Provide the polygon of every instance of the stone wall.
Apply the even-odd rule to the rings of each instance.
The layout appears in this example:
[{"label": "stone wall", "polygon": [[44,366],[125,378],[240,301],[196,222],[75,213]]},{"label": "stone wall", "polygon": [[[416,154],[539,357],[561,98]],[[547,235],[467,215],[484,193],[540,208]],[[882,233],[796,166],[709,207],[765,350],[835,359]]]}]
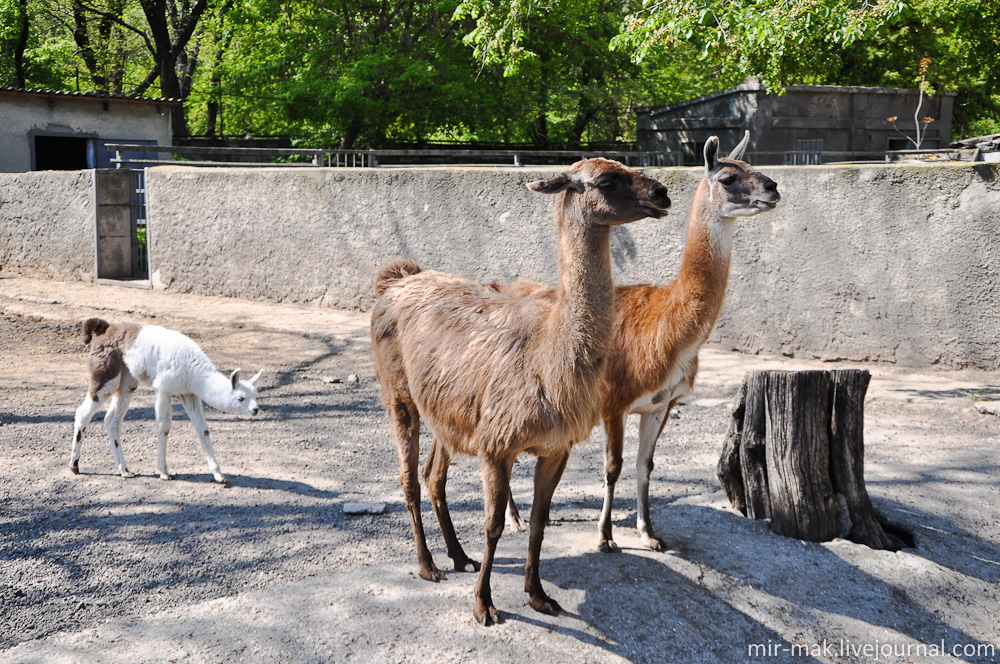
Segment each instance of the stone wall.
[{"label": "stone wall", "polygon": [[[776,211],[737,222],[728,298],[711,340],[718,345],[747,352],[784,353],[808,357],[1000,368],[1000,184],[996,164],[939,166],[883,165],[762,168],[777,181],[784,198]],[[528,191],[524,183],[552,174],[552,169],[474,168],[253,170],[164,167],[149,171],[151,258],[154,287],[367,310],[373,304],[372,270],[389,256],[413,257],[425,268],[458,273],[482,281],[528,278],[553,284],[556,274],[551,198]],[[675,207],[666,219],[642,221],[614,230],[612,249],[616,282],[668,282],[675,274],[681,261],[688,210],[701,168],[649,171],[669,187]]]},{"label": "stone wall", "polygon": [[[727,349],[808,357],[1000,369],[1000,164],[880,165],[762,168],[777,181],[784,199],[776,211],[737,221],[728,294],[711,341]],[[372,272],[384,259],[398,255],[414,258],[426,269],[440,269],[484,281],[526,278],[553,284],[557,277],[551,197],[529,192],[523,184],[555,172],[542,168],[284,169],[158,167],[148,171],[150,256],[153,288],[367,310],[373,302]],[[69,279],[92,280],[95,236],[90,172],[0,175],[0,256],[4,270]],[[613,267],[617,283],[670,282],[680,265],[689,207],[701,168],[649,171],[667,185],[675,205],[668,217],[621,226],[612,235]]]},{"label": "stone wall", "polygon": [[88,281],[94,278],[95,250],[95,219],[93,205],[93,171],[47,171],[12,174],[0,172],[0,269],[26,275]]}]

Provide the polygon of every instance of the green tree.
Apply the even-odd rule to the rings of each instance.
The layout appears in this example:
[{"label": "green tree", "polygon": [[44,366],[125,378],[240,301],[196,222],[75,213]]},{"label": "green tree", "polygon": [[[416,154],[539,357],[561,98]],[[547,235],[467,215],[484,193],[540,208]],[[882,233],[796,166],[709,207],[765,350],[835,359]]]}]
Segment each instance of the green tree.
[{"label": "green tree", "polygon": [[24,58],[30,31],[28,8],[28,0],[0,0],[0,81],[4,85],[22,87],[26,87],[26,75]]},{"label": "green tree", "polygon": [[227,126],[261,135],[289,131],[301,139],[323,145],[383,145],[392,140],[421,140],[437,132],[446,132],[461,122],[474,128],[489,112],[490,100],[475,79],[475,71],[460,38],[460,28],[450,20],[456,2],[436,0],[415,0],[393,3],[374,0],[299,0],[287,3],[274,0],[251,0],[235,3],[224,19],[231,36],[217,70],[221,84],[215,95],[223,101]]},{"label": "green tree", "polygon": [[[619,3],[621,19],[617,35],[609,40],[611,48],[625,52],[637,63],[677,48],[694,48],[702,61],[710,62],[728,73],[729,77],[753,75],[774,89],[824,69],[831,51],[873,36],[892,24],[905,6],[901,0],[648,0]],[[540,55],[530,40],[532,23],[547,14],[564,14],[580,21],[582,15],[571,10],[580,4],[577,0],[552,0],[545,5],[527,0],[504,2],[497,0],[462,0],[456,15],[473,17],[478,24],[466,37],[482,62],[503,64],[506,75],[511,75]]]}]

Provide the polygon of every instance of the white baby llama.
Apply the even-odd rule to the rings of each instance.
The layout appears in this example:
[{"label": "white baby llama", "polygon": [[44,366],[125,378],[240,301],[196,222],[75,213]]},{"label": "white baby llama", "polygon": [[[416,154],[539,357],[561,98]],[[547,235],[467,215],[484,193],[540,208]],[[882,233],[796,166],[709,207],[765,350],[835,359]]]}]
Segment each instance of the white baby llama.
[{"label": "white baby llama", "polygon": [[222,474],[209,439],[209,433],[203,410],[202,401],[223,412],[258,414],[256,383],[263,371],[246,381],[240,381],[238,368],[227,378],[219,372],[198,345],[186,335],[158,326],[125,324],[115,325],[98,318],[90,318],[83,323],[84,341],[91,344],[89,364],[90,384],[86,397],[76,412],[70,464],[71,471],[78,474],[82,436],[92,418],[110,398],[105,421],[113,455],[122,477],[135,477],[128,470],[123,457],[119,432],[132,395],[138,384],[151,386],[155,391],[155,414],[158,445],[158,467],[161,480],[173,479],[167,470],[166,443],[171,425],[171,396],[178,396],[196,430],[207,457],[208,464],[216,482],[225,484],[227,480]]}]

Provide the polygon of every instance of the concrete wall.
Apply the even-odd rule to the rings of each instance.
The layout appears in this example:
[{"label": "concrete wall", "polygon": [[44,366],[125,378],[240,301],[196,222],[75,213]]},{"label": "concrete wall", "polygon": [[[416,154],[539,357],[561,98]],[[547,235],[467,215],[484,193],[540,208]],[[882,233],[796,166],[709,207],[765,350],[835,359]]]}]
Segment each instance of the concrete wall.
[{"label": "concrete wall", "polygon": [[[778,210],[738,222],[728,298],[712,339],[717,345],[749,352],[786,353],[806,357],[1000,368],[1000,169],[993,164],[943,166],[909,165],[762,168],[778,182],[784,198]],[[151,277],[156,288],[366,309],[372,304],[372,270],[394,254],[415,258],[425,269],[442,269],[483,281],[528,278],[553,284],[556,274],[551,198],[528,191],[523,184],[554,172],[542,169],[205,169],[162,167],[148,171]],[[680,265],[688,207],[701,172],[700,168],[650,171],[669,187],[675,208],[665,220],[645,220],[614,231],[612,250],[617,282],[669,282]]]},{"label": "concrete wall", "polygon": [[0,266],[4,271],[36,276],[89,281],[94,275],[95,219],[93,205],[93,171],[48,171],[16,174],[0,173]]},{"label": "concrete wall", "polygon": [[[25,172],[33,170],[32,137],[36,135],[77,136],[91,139],[95,141],[122,142],[146,140],[156,141],[158,145],[171,145],[170,104],[143,101],[9,91],[0,91],[0,172]],[[91,159],[97,159],[102,148],[95,145],[91,147]],[[101,165],[92,160],[91,166]]]}]

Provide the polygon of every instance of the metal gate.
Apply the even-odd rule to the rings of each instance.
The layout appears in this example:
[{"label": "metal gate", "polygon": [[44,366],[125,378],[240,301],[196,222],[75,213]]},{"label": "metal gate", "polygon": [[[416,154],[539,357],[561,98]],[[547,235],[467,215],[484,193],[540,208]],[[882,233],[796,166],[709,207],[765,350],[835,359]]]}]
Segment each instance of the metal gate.
[{"label": "metal gate", "polygon": [[95,258],[98,281],[130,282],[134,285],[148,286],[149,272],[146,214],[145,171],[129,169],[96,169],[94,180],[94,199],[96,215]]}]

